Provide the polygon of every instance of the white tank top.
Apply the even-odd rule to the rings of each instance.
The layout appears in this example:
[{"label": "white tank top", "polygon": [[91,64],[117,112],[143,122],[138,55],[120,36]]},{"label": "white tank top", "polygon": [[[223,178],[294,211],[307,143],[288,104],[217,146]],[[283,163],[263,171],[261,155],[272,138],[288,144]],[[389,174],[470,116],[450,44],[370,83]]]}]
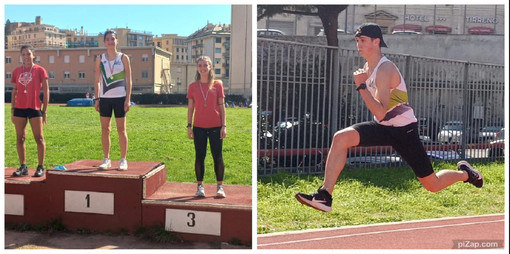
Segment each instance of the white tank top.
[{"label": "white tank top", "polygon": [[123,53],[118,53],[114,61],[109,61],[106,57],[106,53],[101,54],[101,65],[100,63],[101,75],[100,98],[117,98],[126,96],[126,89],[125,74],[122,59]]},{"label": "white tank top", "polygon": [[[390,90],[390,99],[386,110],[386,114],[384,118],[380,121],[374,116],[375,121],[382,125],[399,127],[407,125],[417,121],[413,109],[409,106],[408,101],[408,95],[405,82],[400,72],[396,66],[396,67],[400,77],[400,82],[398,86]],[[390,60],[383,56],[379,62],[366,82],[367,90],[375,97],[376,88],[375,83],[378,69],[381,64],[385,62],[389,62],[393,64]]]}]

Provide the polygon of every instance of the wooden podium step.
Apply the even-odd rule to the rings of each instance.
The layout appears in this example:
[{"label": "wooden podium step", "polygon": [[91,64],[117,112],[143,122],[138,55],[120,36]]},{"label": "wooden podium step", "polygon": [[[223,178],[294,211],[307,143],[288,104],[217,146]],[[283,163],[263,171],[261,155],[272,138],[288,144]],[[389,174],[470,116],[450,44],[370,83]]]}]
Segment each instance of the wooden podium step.
[{"label": "wooden podium step", "polygon": [[233,239],[238,239],[245,243],[251,242],[252,216],[252,190],[251,186],[230,185],[224,185],[224,190],[227,196],[226,198],[219,198],[215,197],[216,191],[216,185],[205,185],[206,198],[198,198],[194,196],[197,186],[195,183],[185,183],[167,182],[154,193],[142,201],[143,211],[143,217],[142,221],[144,225],[154,225],[161,221],[165,221],[165,226],[166,230],[179,233],[185,240],[194,241],[230,241]]},{"label": "wooden podium step", "polygon": [[[166,182],[166,166],[160,162],[129,162],[129,169],[125,171],[118,171],[118,162],[112,162],[112,168],[103,171],[97,167],[102,161],[88,160],[82,160],[64,165],[68,170],[47,170],[45,176],[37,178],[31,176],[36,170],[29,170],[29,176],[11,177],[16,168],[5,168],[5,221],[9,223],[28,223],[34,225],[44,224],[52,220],[61,219],[63,224],[71,230],[84,229],[95,231],[126,231],[133,232],[138,228],[144,226],[164,225],[169,230],[179,234],[187,241],[229,241],[236,239],[246,242],[251,242],[251,186],[241,186],[227,185],[223,186],[228,198],[220,199],[211,196],[201,199],[194,198],[197,184]],[[205,185],[207,194],[214,195],[216,191],[216,185]],[[178,227],[184,224],[184,229]]]}]

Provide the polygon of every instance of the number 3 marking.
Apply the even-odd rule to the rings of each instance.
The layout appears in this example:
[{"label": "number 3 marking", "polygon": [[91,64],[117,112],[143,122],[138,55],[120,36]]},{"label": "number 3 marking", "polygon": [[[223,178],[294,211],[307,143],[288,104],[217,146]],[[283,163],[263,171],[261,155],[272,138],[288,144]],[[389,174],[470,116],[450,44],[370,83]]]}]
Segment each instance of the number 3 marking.
[{"label": "number 3 marking", "polygon": [[191,212],[190,211],[187,215],[190,219],[192,221],[188,222],[187,221],[187,225],[190,227],[194,227],[195,225],[195,213]]}]

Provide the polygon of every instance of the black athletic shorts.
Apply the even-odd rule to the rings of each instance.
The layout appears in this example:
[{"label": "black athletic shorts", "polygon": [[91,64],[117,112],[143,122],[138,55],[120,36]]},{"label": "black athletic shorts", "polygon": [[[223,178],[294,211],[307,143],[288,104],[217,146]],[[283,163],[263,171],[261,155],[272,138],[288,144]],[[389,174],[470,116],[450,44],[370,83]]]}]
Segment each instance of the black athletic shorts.
[{"label": "black athletic shorts", "polygon": [[121,97],[119,98],[100,98],[99,103],[100,112],[100,116],[105,117],[111,117],[112,115],[112,110],[114,113],[116,118],[121,118],[125,117],[126,113],[124,109],[124,105],[126,97]]},{"label": "black athletic shorts", "polygon": [[419,137],[418,128],[417,123],[412,123],[406,126],[400,127],[384,126],[373,121],[356,124],[351,127],[358,131],[360,138],[359,146],[385,146],[389,145],[393,147],[413,170],[416,176],[422,178],[428,176],[434,172],[433,168]]},{"label": "black athletic shorts", "polygon": [[30,119],[36,117],[42,117],[43,115],[42,111],[29,108],[23,109],[18,108],[14,108],[13,115],[17,117],[28,118]]}]

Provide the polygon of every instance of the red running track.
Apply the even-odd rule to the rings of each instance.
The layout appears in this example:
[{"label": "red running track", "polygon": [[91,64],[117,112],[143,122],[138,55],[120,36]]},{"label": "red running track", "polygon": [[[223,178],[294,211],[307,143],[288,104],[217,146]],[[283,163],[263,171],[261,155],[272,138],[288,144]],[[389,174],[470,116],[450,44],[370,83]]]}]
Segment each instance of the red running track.
[{"label": "red running track", "polygon": [[488,248],[487,244],[491,245],[490,248],[504,248],[504,222],[505,218],[504,214],[446,218],[404,222],[345,227],[337,228],[287,232],[263,235],[259,235],[257,241],[257,249],[459,249]]}]

